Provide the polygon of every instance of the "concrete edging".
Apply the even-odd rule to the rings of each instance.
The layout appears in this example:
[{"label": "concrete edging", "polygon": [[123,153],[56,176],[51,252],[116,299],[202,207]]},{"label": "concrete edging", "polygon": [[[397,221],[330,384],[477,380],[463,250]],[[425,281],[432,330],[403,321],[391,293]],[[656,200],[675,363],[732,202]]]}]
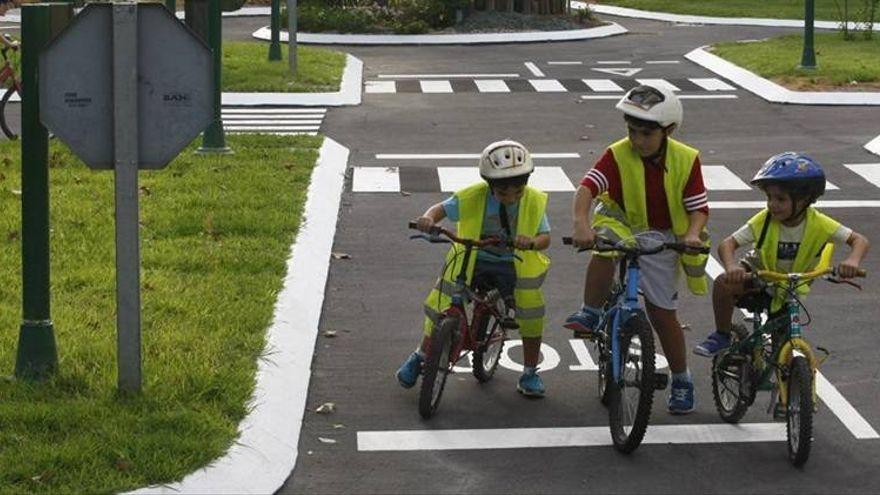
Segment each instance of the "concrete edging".
[{"label": "concrete edging", "polygon": [[178,483],[143,488],[129,493],[138,495],[151,494],[233,494],[274,493],[290,476],[297,462],[299,438],[306,406],[313,354],[317,338],[342,192],[349,153],[348,149],[329,138],[325,138],[317,163],[312,173],[301,226],[292,246],[282,289],[276,302],[273,320],[267,331],[264,353],[258,364],[255,389],[249,404],[250,412],[238,426],[239,436],[225,455],[204,468],[191,473]]},{"label": "concrete edging", "polygon": [[[599,27],[577,30],[553,31],[536,31],[513,33],[438,34],[404,35],[347,34],[297,33],[297,43],[310,44],[378,45],[433,45],[520,43],[581,40],[608,37],[629,32],[625,28],[613,22]],[[262,40],[270,40],[271,32],[268,27],[263,27],[253,33],[254,38]],[[287,42],[287,33],[283,30],[279,34],[282,42]]]},{"label": "concrete edging", "polygon": [[363,86],[362,81],[363,62],[350,54],[346,54],[346,63],[339,92],[315,93],[232,92],[222,92],[222,105],[254,106],[267,105],[331,106],[344,106],[357,105],[361,103]]},{"label": "concrete edging", "polygon": [[684,57],[713,72],[734,82],[765,100],[776,103],[811,105],[856,105],[869,106],[880,105],[880,92],[802,92],[790,90],[757,75],[743,68],[706,51],[703,46],[686,54]]}]

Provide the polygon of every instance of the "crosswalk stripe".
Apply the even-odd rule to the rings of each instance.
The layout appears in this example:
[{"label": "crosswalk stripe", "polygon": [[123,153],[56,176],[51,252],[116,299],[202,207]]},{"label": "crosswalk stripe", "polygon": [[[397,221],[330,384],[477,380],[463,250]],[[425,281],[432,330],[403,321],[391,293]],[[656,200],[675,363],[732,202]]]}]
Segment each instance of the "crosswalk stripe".
[{"label": "crosswalk stripe", "polygon": [[613,81],[609,79],[581,79],[588,87],[594,91],[612,91],[621,92],[625,90]]},{"label": "crosswalk stripe", "polygon": [[293,115],[304,114],[325,114],[327,110],[326,108],[279,108],[273,107],[267,108],[251,107],[243,108],[223,107],[221,110],[223,114],[289,114]]},{"label": "crosswalk stripe", "polygon": [[707,190],[750,190],[749,186],[724,165],[702,165],[701,169],[705,186]]},{"label": "crosswalk stripe", "polygon": [[315,131],[319,130],[319,126],[288,126],[266,125],[230,125],[224,127],[225,130],[238,131],[259,131],[263,132],[282,131]]},{"label": "crosswalk stripe", "polygon": [[401,188],[400,184],[399,167],[353,167],[352,192],[399,192]]},{"label": "crosswalk stripe", "polygon": [[320,125],[323,120],[290,120],[268,119],[253,120],[239,119],[230,119],[223,117],[224,123],[228,123],[232,125],[266,125],[270,124],[275,125]]},{"label": "crosswalk stripe", "polygon": [[717,91],[721,90],[724,91],[735,90],[735,88],[721,80],[716,78],[689,78],[690,81],[706,90],[711,91]]},{"label": "crosswalk stripe", "polygon": [[844,164],[845,167],[851,170],[876,186],[880,188],[880,163],[865,163],[863,164]]},{"label": "crosswalk stripe", "polygon": [[497,79],[488,79],[486,80],[475,80],[475,82],[479,92],[486,93],[509,93],[510,90],[503,80]]},{"label": "crosswalk stripe", "polygon": [[453,91],[451,84],[448,80],[420,80],[419,82],[421,89],[423,93],[452,93]]},{"label": "crosswalk stripe", "polygon": [[397,93],[396,83],[395,81],[366,81],[365,86],[365,93]]},{"label": "crosswalk stripe", "polygon": [[639,84],[648,85],[656,87],[664,87],[672,91],[681,91],[678,87],[664,79],[637,79]]},{"label": "crosswalk stripe", "polygon": [[567,92],[566,88],[555,79],[530,79],[529,82],[535,89],[538,92]]},{"label": "crosswalk stripe", "polygon": [[[574,186],[560,167],[535,167],[534,171],[529,180],[530,185],[546,192],[569,192],[574,190]],[[446,192],[453,192],[481,180],[478,167],[437,167],[437,174],[439,178],[441,191]]]}]

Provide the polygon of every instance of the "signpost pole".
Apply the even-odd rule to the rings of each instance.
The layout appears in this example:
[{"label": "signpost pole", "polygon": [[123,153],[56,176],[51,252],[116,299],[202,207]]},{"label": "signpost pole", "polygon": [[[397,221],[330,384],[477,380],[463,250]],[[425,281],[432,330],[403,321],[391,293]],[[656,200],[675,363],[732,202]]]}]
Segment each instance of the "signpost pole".
[{"label": "signpost pole", "polygon": [[116,235],[117,327],[118,389],[125,393],[138,393],[141,389],[141,336],[139,275],[140,267],[139,247],[138,176],[138,126],[137,67],[138,63],[137,40],[137,4],[125,2],[113,4],[113,107]]},{"label": "signpost pole", "polygon": [[226,146],[225,137],[222,120],[222,91],[221,87],[222,53],[222,14],[220,0],[209,0],[208,27],[208,44],[213,52],[214,69],[214,120],[204,133],[202,146],[198,149],[198,153],[231,153],[230,148]]},{"label": "signpost pole", "polygon": [[296,80],[297,70],[297,0],[287,0],[288,24],[288,57],[289,69],[292,77]]},{"label": "signpost pole", "polygon": [[280,0],[271,0],[270,31],[270,43],[268,55],[268,59],[271,61],[281,60],[280,33]]},{"label": "signpost pole", "polygon": [[800,67],[802,69],[816,69],[816,63],[814,45],[814,13],[815,11],[814,0],[805,0],[804,40],[802,56]]}]

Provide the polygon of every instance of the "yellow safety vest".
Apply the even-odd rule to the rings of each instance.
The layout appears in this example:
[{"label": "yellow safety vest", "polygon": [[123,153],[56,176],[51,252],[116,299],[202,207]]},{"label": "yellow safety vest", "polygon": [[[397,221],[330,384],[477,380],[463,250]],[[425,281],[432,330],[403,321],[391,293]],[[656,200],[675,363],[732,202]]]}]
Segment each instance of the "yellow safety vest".
[{"label": "yellow safety vest", "polygon": [[[627,137],[614,143],[610,147],[620,174],[625,210],[613,200],[607,192],[599,196],[592,217],[592,226],[599,233],[614,240],[620,240],[632,237],[636,233],[648,230],[644,165],[640,156]],[[699,153],[696,149],[667,137],[665,164],[664,184],[673,232],[677,236],[682,236],[687,232],[690,222],[682,197],[695,160]],[[689,290],[694,294],[700,295],[708,293],[708,284],[705,272],[705,267],[708,260],[708,254],[684,254],[679,257],[681,266],[685,274]],[[699,236],[706,247],[710,244],[708,232],[704,229]]]},{"label": "yellow safety vest", "polygon": [[[539,337],[543,333],[545,310],[544,298],[541,290],[550,262],[548,258],[537,250],[518,250],[514,252],[520,259],[513,259],[517,280],[514,292],[516,307],[515,317],[520,327],[520,334],[524,337]],[[424,302],[425,321],[424,325],[425,335],[430,336],[439,315],[451,305],[451,297],[455,287],[455,280],[461,269],[464,247],[454,243],[446,257],[446,269]],[[463,189],[455,193],[459,203],[459,219],[456,227],[458,236],[467,239],[480,239],[489,187],[485,181]],[[535,236],[545,212],[548,198],[546,193],[527,186],[519,202],[516,231],[518,235]],[[473,251],[466,272],[468,285],[472,282],[477,252]]]},{"label": "yellow safety vest", "polygon": [[[840,227],[840,223],[810,206],[806,213],[804,233],[794,261],[792,266],[791,273],[800,273],[830,266],[834,245],[828,241],[836,230]],[[767,270],[780,271],[777,265],[777,255],[780,226],[780,222],[771,219],[766,208],[751,218],[748,222],[756,243],[755,247],[759,254],[762,267]],[[785,299],[785,290],[781,287],[776,290],[771,306],[771,313],[780,310]],[[801,295],[805,295],[811,290],[807,283],[798,288],[797,292]],[[819,256],[818,262],[813,261]]]}]

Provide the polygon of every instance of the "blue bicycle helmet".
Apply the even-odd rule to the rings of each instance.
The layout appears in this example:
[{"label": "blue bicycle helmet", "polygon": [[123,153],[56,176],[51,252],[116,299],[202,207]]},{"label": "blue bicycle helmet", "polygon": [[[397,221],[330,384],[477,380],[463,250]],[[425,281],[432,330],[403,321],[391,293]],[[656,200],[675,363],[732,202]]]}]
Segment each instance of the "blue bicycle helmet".
[{"label": "blue bicycle helmet", "polygon": [[793,152],[785,152],[770,157],[764,164],[751,181],[751,184],[762,188],[767,185],[774,184],[778,185],[795,198],[808,197],[812,203],[825,192],[826,180],[824,172],[820,163],[814,159],[804,154]]}]

